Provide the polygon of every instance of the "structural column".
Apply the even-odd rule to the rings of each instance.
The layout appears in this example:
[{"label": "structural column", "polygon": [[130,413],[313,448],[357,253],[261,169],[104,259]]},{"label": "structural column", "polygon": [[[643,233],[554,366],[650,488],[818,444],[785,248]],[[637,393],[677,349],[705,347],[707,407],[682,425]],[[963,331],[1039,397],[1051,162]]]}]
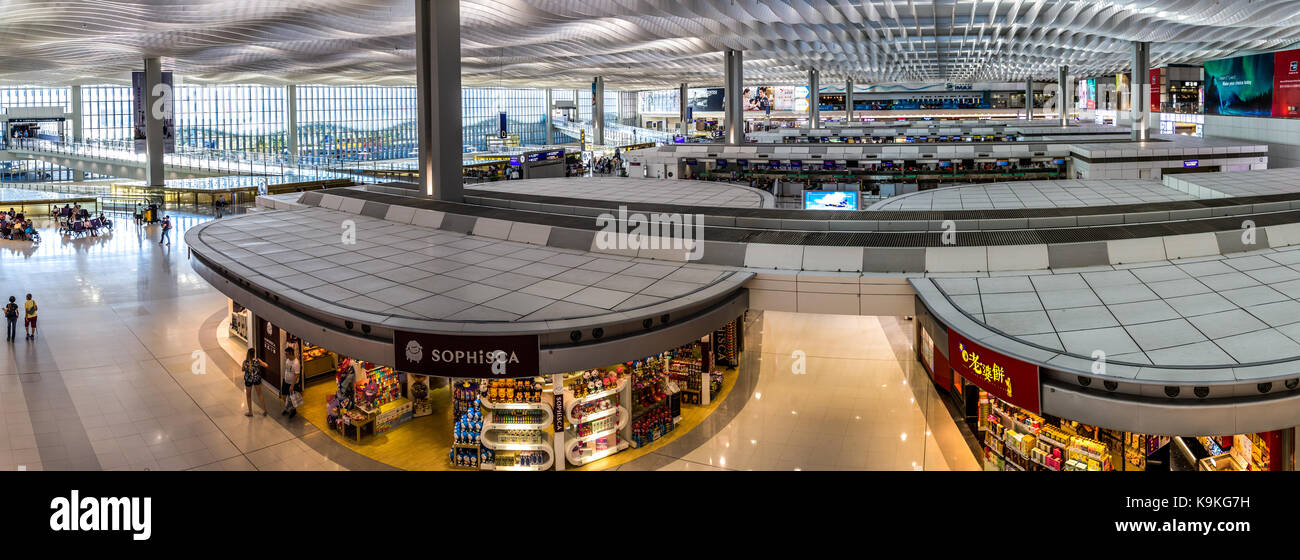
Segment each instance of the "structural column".
[{"label": "structural column", "polygon": [[1149,133],[1147,125],[1149,108],[1148,97],[1143,96],[1144,86],[1149,88],[1149,42],[1133,42],[1133,58],[1131,68],[1132,73],[1130,82],[1131,139],[1135,141],[1144,141],[1148,139]]},{"label": "structural column", "polygon": [[297,165],[299,158],[299,142],[297,112],[297,104],[296,85],[287,85],[285,88],[285,102],[284,106],[286,127],[285,131],[286,139],[285,143],[287,150],[288,159],[293,165]]},{"label": "structural column", "polygon": [[605,145],[605,87],[604,78],[598,76],[593,80],[592,97],[593,143],[596,147]]},{"label": "structural column", "polygon": [[554,129],[553,114],[554,110],[553,89],[549,87],[545,89],[545,144],[549,146],[554,143],[554,138],[553,133]]},{"label": "structural column", "polygon": [[846,80],[845,92],[845,118],[846,122],[851,121],[854,117],[854,110],[853,95],[855,86],[853,80],[850,78]]},{"label": "structural column", "polygon": [[689,85],[686,83],[681,83],[679,88],[680,134],[684,137],[689,137],[689,123],[691,116],[688,108],[689,104]]},{"label": "structural column", "polygon": [[146,179],[149,187],[165,187],[164,145],[163,130],[163,115],[157,114],[154,108],[162,106],[159,102],[161,90],[162,78],[161,63],[159,57],[145,58],[144,108],[147,162],[146,171]]},{"label": "structural column", "polygon": [[1029,120],[1033,119],[1034,113],[1033,81],[1031,77],[1026,80],[1025,93],[1025,109],[1026,119]]},{"label": "structural column", "polygon": [[1060,126],[1064,127],[1068,126],[1070,105],[1073,101],[1071,93],[1072,88],[1068,73],[1068,66],[1059,66],[1058,77],[1058,113]]},{"label": "structural column", "polygon": [[[82,98],[82,89],[80,85],[72,85],[70,89],[71,119],[71,126],[70,135],[73,143],[78,143],[84,140],[84,116]],[[73,169],[73,180],[79,182],[85,180],[85,172],[79,169]]]},{"label": "structural column", "polygon": [[743,86],[743,52],[729,48],[725,54],[725,103],[726,141],[728,145],[739,145],[744,143]]},{"label": "structural column", "polygon": [[463,202],[463,180],[461,155],[463,151],[461,86],[460,1],[416,0],[416,10],[419,158],[420,184],[426,195],[438,200],[454,202]]},{"label": "structural column", "polygon": [[809,118],[809,127],[813,129],[821,128],[820,117],[820,75],[818,70],[812,69],[809,72],[809,89],[810,95]]}]

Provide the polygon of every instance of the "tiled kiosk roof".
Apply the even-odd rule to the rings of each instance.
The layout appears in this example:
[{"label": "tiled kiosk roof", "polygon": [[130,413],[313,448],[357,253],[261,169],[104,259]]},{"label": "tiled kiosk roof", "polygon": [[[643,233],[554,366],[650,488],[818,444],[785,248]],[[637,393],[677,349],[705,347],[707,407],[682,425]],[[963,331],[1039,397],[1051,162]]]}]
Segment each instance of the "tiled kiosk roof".
[{"label": "tiled kiosk roof", "polygon": [[[307,340],[355,358],[394,365],[396,331],[442,335],[537,335],[540,373],[556,373],[606,365],[639,358],[693,340],[742,314],[749,304],[743,285],[752,273],[722,267],[603,254],[531,243],[524,227],[511,239],[438,230],[413,208],[397,208],[387,219],[314,206],[306,209],[256,213],[202,224],[185,232],[195,270],[220,291],[272,323]],[[356,236],[344,241],[344,229]]]}]

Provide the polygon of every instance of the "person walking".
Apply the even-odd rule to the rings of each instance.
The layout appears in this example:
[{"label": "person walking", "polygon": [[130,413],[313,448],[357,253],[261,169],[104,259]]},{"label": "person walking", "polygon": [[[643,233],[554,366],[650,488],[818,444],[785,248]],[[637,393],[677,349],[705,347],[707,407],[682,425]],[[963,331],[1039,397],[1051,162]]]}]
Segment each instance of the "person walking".
[{"label": "person walking", "polygon": [[24,324],[26,331],[26,339],[34,339],[36,334],[37,320],[37,305],[33,298],[32,294],[28,293],[24,304],[25,312]]},{"label": "person walking", "polygon": [[170,233],[172,226],[169,216],[165,216],[162,221],[162,233],[160,239],[160,245],[162,245],[165,240],[167,246],[170,246]]},{"label": "person walking", "polygon": [[219,219],[223,217],[223,209],[226,203],[223,195],[219,195],[218,199],[214,202],[216,218]]},{"label": "person walking", "polygon": [[295,355],[295,351],[293,347],[287,347],[284,352],[286,361],[285,361],[281,391],[286,403],[282,414],[292,418],[296,415],[296,408],[295,393],[299,391],[296,386],[300,376],[301,368],[300,362]]},{"label": "person walking", "polygon": [[268,365],[256,357],[254,348],[248,348],[247,356],[242,366],[243,375],[246,392],[246,411],[245,416],[252,417],[252,394],[256,392],[263,416],[267,415],[264,393],[261,391],[262,373]]},{"label": "person walking", "polygon": [[16,299],[14,296],[10,296],[7,303],[4,307],[4,314],[7,326],[6,332],[7,336],[6,341],[12,342],[16,340],[16,325],[19,314],[17,304],[15,303]]}]

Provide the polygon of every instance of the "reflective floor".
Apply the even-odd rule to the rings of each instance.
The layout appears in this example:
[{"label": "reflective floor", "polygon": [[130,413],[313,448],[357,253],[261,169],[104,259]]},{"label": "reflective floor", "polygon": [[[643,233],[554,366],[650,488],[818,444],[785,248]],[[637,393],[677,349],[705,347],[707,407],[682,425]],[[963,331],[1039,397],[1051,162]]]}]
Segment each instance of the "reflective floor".
[{"label": "reflective floor", "polygon": [[[24,341],[21,323],[15,343],[0,343],[0,470],[219,470],[390,469],[343,447],[300,418],[286,421],[275,398],[266,396],[270,414],[245,417],[244,391],[236,375],[244,344],[226,335],[227,300],[191,271],[183,238],[185,229],[209,217],[173,213],[177,225],[170,247],[158,244],[160,229],[117,217],[117,230],[97,237],[63,238],[43,223],[41,244],[0,240],[0,297],[33,295],[39,306],[37,338]],[[821,316],[767,313],[753,314],[752,333],[761,337],[761,351],[746,352],[747,367],[754,367],[706,423],[657,452],[623,465],[619,469],[975,469],[975,459],[909,351],[912,323],[894,318]],[[806,373],[796,374],[791,368],[796,349],[807,354]]]}]

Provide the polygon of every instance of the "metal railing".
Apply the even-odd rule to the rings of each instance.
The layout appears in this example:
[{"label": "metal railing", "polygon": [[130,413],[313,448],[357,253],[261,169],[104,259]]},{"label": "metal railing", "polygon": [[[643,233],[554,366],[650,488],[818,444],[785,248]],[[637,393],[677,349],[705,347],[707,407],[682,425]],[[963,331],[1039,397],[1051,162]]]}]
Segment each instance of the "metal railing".
[{"label": "metal railing", "polygon": [[[299,176],[308,179],[333,178],[342,174],[361,182],[373,182],[375,179],[340,171],[353,163],[343,160],[333,161],[326,165],[305,165],[290,158],[275,154],[200,149],[178,146],[177,153],[164,155],[164,163],[170,171],[203,175],[268,175]],[[96,159],[114,162],[124,162],[141,166],[147,165],[147,154],[137,153],[133,142],[109,141],[57,142],[47,140],[15,139],[6,148],[12,152],[68,156],[87,159]]]}]

